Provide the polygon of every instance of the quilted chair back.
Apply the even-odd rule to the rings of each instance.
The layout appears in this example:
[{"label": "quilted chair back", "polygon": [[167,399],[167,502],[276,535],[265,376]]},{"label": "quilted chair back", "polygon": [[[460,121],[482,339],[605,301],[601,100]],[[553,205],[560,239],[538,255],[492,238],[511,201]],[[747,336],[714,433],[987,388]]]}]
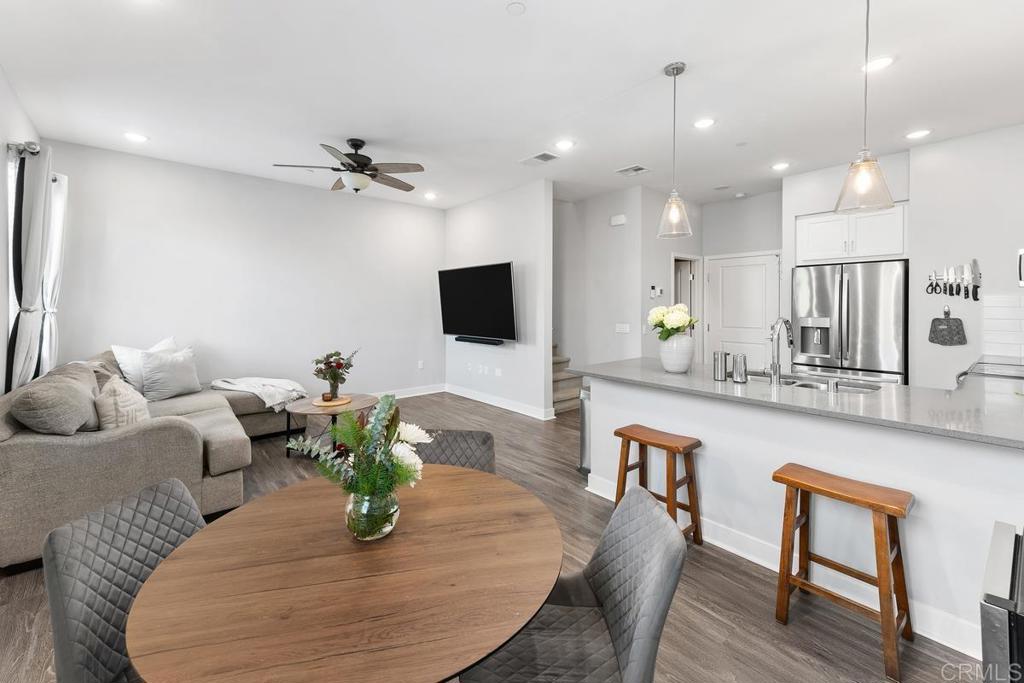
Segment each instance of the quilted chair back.
[{"label": "quilted chair back", "polygon": [[584,571],[584,575],[599,602],[615,648],[623,683],[649,683],[653,681],[656,656],[665,619],[679,581],[686,551],[686,544],[681,531],[648,491],[639,487],[629,489],[616,508],[593,556]]},{"label": "quilted chair back", "polygon": [[430,430],[433,442],[416,446],[417,453],[424,463],[454,465],[494,473],[495,469],[494,439],[492,433],[481,431],[447,430]]},{"label": "quilted chair back", "polygon": [[125,629],[129,609],[142,584],[165,557],[205,525],[198,508],[185,485],[179,480],[171,479],[114,503],[50,532],[45,541],[43,552],[44,575],[51,613],[57,683],[106,683],[123,680],[131,670],[125,643]]}]

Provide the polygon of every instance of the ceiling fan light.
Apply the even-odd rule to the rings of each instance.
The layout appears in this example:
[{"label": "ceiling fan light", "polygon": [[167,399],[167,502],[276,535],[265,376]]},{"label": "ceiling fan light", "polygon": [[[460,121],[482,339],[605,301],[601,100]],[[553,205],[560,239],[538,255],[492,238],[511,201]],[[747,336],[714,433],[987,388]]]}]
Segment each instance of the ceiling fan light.
[{"label": "ceiling fan light", "polygon": [[366,189],[371,183],[371,178],[367,175],[359,172],[347,171],[343,171],[341,174],[347,188],[356,193]]},{"label": "ceiling fan light", "polygon": [[664,208],[659,225],[658,238],[688,237],[694,235],[689,221],[684,203],[677,191],[673,190],[669,196]]},{"label": "ceiling fan light", "polygon": [[856,160],[851,163],[834,210],[838,213],[849,213],[892,208],[894,204],[882,170],[877,160],[868,149],[864,149],[859,154]]}]

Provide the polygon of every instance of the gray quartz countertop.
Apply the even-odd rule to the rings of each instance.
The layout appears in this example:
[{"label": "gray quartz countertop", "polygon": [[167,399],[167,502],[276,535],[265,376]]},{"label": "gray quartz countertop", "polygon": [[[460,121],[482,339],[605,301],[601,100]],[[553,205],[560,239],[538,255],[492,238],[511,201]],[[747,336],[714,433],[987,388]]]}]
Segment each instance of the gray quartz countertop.
[{"label": "gray quartz countertop", "polygon": [[657,358],[636,358],[589,366],[572,372],[577,375],[657,389],[810,414],[1020,449],[1024,446],[1024,381],[968,376],[956,390],[948,390],[884,384],[879,391],[866,394],[830,393],[814,389],[788,386],[771,387],[767,379],[753,377],[745,384],[713,380],[711,365],[694,364],[686,375],[666,373]]}]

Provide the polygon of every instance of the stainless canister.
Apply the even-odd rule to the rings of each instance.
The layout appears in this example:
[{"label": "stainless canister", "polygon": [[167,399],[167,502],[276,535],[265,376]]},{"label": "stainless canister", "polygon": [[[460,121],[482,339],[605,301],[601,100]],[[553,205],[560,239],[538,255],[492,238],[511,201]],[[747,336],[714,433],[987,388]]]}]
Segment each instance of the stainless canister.
[{"label": "stainless canister", "polygon": [[713,377],[715,381],[726,381],[728,376],[727,359],[730,354],[728,352],[720,351],[715,351],[713,355]]},{"label": "stainless canister", "polygon": [[741,353],[734,356],[733,363],[733,372],[732,377],[734,383],[747,383],[747,362],[746,355]]}]

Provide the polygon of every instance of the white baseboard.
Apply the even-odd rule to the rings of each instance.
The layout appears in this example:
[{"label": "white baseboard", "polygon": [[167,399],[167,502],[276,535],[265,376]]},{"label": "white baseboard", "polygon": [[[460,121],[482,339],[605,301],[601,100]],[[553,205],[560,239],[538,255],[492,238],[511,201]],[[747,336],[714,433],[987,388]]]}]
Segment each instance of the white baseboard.
[{"label": "white baseboard", "polygon": [[554,419],[554,408],[543,409],[483,392],[453,384],[445,384],[443,390],[450,393],[508,410],[541,420],[549,420]]},{"label": "white baseboard", "polygon": [[393,390],[389,391],[373,392],[374,395],[379,397],[386,394],[391,394],[398,398],[403,398],[445,392],[445,384],[433,384],[431,385],[424,385]]},{"label": "white baseboard", "polygon": [[[932,606],[911,599],[911,613],[915,632],[976,659],[981,659],[981,630],[975,624]],[[705,542],[776,572],[779,565],[780,546],[716,522],[702,516],[703,537]],[[864,584],[825,567],[814,565],[812,569],[815,582],[842,595],[874,609],[878,606],[877,592]],[[614,500],[616,483],[590,473],[586,490],[605,499]],[[680,526],[688,523],[684,514]],[[773,594],[766,599],[775,600]]]}]

